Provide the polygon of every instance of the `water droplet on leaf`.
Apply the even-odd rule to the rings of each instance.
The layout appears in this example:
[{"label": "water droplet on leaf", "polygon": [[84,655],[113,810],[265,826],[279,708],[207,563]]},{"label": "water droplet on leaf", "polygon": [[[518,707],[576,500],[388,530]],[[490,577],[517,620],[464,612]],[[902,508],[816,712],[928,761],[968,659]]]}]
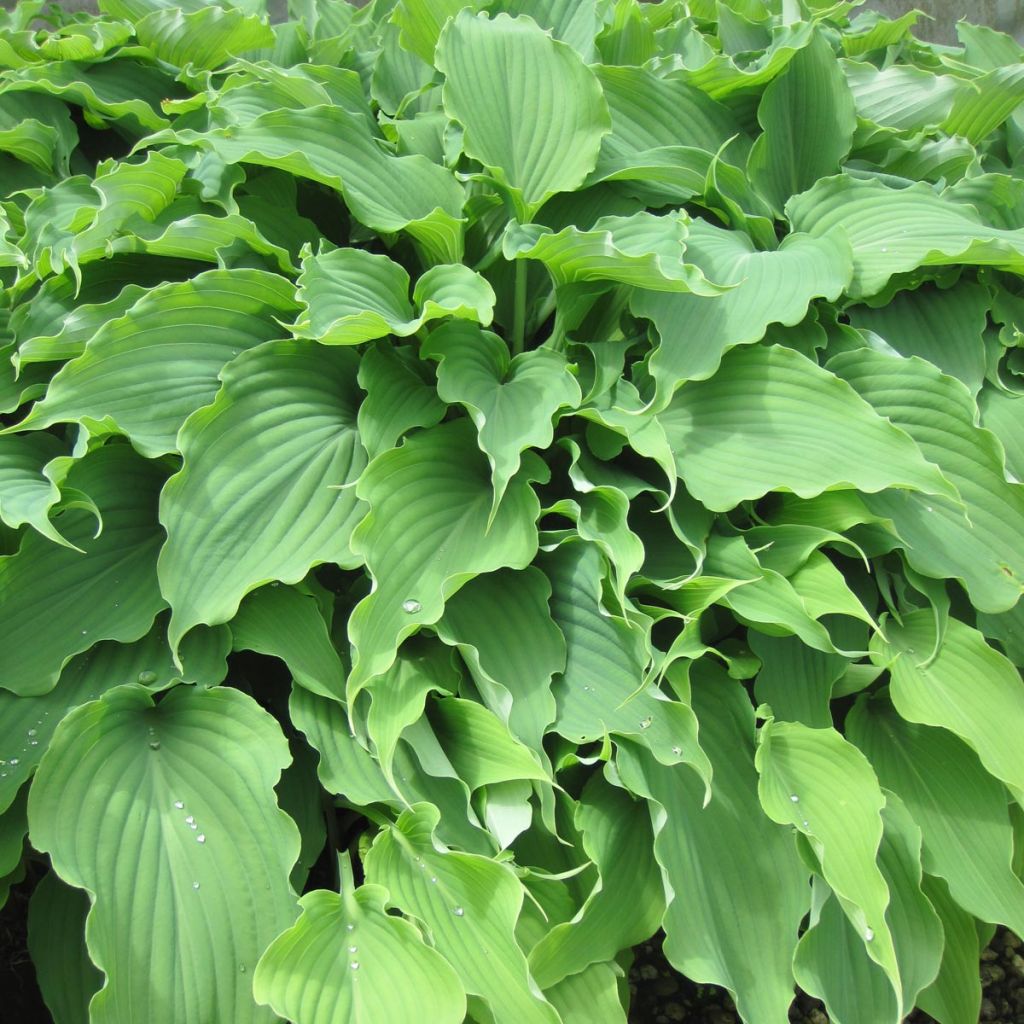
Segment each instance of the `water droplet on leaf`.
[{"label": "water droplet on leaf", "polygon": [[864,933],[864,939],[867,941],[872,941],[874,937],[874,932],[870,927],[866,927]]},{"label": "water droplet on leaf", "polygon": [[413,614],[418,613],[421,609],[421,603],[413,599],[407,599],[403,602],[402,607],[403,611],[409,614]]},{"label": "water droplet on leaf", "polygon": [[200,882],[195,880],[192,884],[193,891],[194,890],[199,890],[200,888]]},{"label": "water droplet on leaf", "polygon": [[37,730],[34,728],[27,730],[27,736],[31,738],[37,735]]},{"label": "water droplet on leaf", "polygon": [[174,807],[177,809],[183,809],[183,805],[184,806],[183,802],[179,800],[174,802]]},{"label": "water droplet on leaf", "polygon": [[791,802],[796,803],[798,803],[800,798],[797,794],[791,794],[790,798]]},{"label": "water droplet on leaf", "polygon": [[351,953],[355,953],[358,951],[358,947],[355,945],[350,945],[347,950]]},{"label": "water droplet on leaf", "polygon": [[456,906],[453,910],[453,914],[458,917],[463,917],[465,912],[461,906]]},{"label": "water droplet on leaf", "polygon": [[201,833],[196,837],[198,843],[203,844],[206,842],[206,838],[205,834]]},{"label": "water droplet on leaf", "polygon": [[140,684],[147,685],[154,683],[157,679],[157,675],[156,672],[149,670],[143,670],[138,673],[137,679]]},{"label": "water droplet on leaf", "polygon": [[349,963],[352,970],[357,970],[361,967],[358,961],[353,961]]},{"label": "water droplet on leaf", "polygon": [[149,747],[154,750],[159,750],[161,745],[159,740],[153,739],[149,741]]},{"label": "water droplet on leaf", "polygon": [[640,728],[645,729],[649,728],[653,724],[653,719],[650,715],[640,722]]},{"label": "water droplet on leaf", "polygon": [[194,816],[190,815],[186,816],[185,820],[186,824],[192,825],[195,821]]}]

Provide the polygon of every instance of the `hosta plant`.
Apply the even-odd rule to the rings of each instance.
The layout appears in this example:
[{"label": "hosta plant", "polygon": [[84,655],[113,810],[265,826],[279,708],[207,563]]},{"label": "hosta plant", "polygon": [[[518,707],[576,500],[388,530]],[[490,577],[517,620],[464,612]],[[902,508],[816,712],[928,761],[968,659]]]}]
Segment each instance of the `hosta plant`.
[{"label": "hosta plant", "polygon": [[746,1024],[784,1024],[797,986],[821,999],[838,1024],[895,1024],[917,1006],[944,1024],[978,1021],[978,952],[998,924],[1024,933],[1024,610],[1024,356],[1024,53],[1008,36],[963,23],[957,48],[919,43],[912,25],[823,0],[376,0],[360,11],[337,0],[292,0],[289,20],[271,25],[261,0],[101,0],[98,18],[25,2],[0,23],[0,411],[0,888],[34,881],[28,936],[39,984],[57,1024],[461,1024],[622,1024],[632,948],[663,929],[666,958],[693,981],[726,987]]}]

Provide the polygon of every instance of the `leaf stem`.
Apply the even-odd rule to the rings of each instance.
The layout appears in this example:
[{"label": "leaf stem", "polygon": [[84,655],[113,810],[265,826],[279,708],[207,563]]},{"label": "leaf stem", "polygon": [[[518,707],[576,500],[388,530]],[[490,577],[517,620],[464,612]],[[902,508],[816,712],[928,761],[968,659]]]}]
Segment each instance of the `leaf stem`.
[{"label": "leaf stem", "polygon": [[331,856],[334,886],[336,890],[340,891],[340,877],[338,860],[339,844],[339,836],[336,817],[336,808],[333,797],[321,788],[321,802],[325,820],[328,845]]},{"label": "leaf stem", "polygon": [[512,353],[513,357],[523,352],[525,339],[525,329],[528,268],[526,260],[516,260],[515,271],[512,346]]}]

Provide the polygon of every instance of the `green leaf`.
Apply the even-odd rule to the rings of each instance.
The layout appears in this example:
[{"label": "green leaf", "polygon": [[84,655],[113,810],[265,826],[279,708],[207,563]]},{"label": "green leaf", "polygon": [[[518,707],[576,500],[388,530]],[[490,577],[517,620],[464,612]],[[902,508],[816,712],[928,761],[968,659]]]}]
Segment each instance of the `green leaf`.
[{"label": "green leaf", "polygon": [[658,216],[643,212],[626,217],[601,217],[588,232],[571,226],[555,233],[541,225],[520,225],[510,222],[503,241],[503,252],[507,259],[531,259],[544,263],[557,286],[582,282],[606,280],[658,291],[718,296],[723,290],[707,280],[699,269],[683,261],[688,220],[680,213]]},{"label": "green leaf", "polygon": [[438,1024],[461,1024],[465,1014],[465,995],[458,977],[443,957],[426,944],[412,923],[386,913],[389,893],[378,885],[366,885],[340,893],[318,890],[305,894],[299,902],[303,912],[296,923],[276,938],[261,957],[252,982],[256,1000],[298,1024],[344,1024],[381,1016],[398,1024],[413,1024],[426,1018]]},{"label": "green leaf", "polygon": [[[754,718],[749,701],[739,684],[722,677],[724,673],[700,664],[694,670],[693,700],[701,725],[701,740],[713,770],[712,796],[706,807],[704,790],[695,776],[679,767],[663,767],[633,743],[621,746],[615,759],[624,783],[650,801],[656,837],[654,850],[670,897],[664,921],[666,957],[681,971],[696,981],[728,987],[744,1020],[752,1024],[769,1024],[784,1015],[793,998],[792,958],[799,925],[810,903],[807,875],[790,837],[766,819],[758,801],[754,754]],[[760,954],[752,959],[749,951],[756,942]]]},{"label": "green leaf", "polygon": [[[270,1021],[273,1017],[253,1004],[249,974],[268,942],[294,919],[295,905],[287,876],[300,848],[296,827],[277,807],[272,788],[290,756],[277,724],[249,698],[235,690],[176,688],[156,707],[144,687],[122,686],[70,714],[58,729],[31,789],[29,817],[33,845],[49,854],[56,872],[71,885],[88,891],[93,902],[86,931],[90,957],[106,975],[106,984],[89,1005],[92,1022],[120,1021],[140,1013],[148,1018],[200,1023],[225,1014],[240,1022]],[[139,927],[139,901],[146,906],[145,924]]]},{"label": "green leaf", "polygon": [[[942,922],[922,889],[921,832],[902,803],[891,794],[887,794],[883,817],[884,831],[878,862],[892,898],[886,913],[900,967],[903,1006],[916,1004],[919,992],[936,978],[942,957],[943,935]],[[830,894],[817,919],[800,940],[794,963],[797,979],[803,989],[824,999],[831,1018],[838,1022],[899,1020],[896,997],[883,972],[868,958],[864,945]]]},{"label": "green leaf", "polygon": [[104,638],[130,642],[144,635],[165,603],[156,584],[155,559],[162,538],[154,516],[157,496],[166,476],[160,464],[141,459],[128,446],[116,445],[96,450],[71,467],[65,484],[90,496],[104,528],[97,537],[95,514],[70,508],[56,520],[63,536],[73,547],[60,547],[38,534],[27,534],[16,554],[0,558],[0,598],[6,612],[0,620],[0,646],[5,652],[2,687],[22,696],[36,696],[52,690],[66,661]]},{"label": "green leaf", "polygon": [[781,723],[770,720],[761,728],[755,763],[760,776],[758,793],[766,815],[779,824],[793,826],[809,843],[826,879],[871,960],[883,970],[894,992],[896,1005],[895,1022],[903,1018],[902,988],[892,932],[885,916],[892,897],[877,862],[883,831],[881,812],[886,803],[871,765],[861,752],[833,729],[812,729],[797,723]]},{"label": "green leaf", "polygon": [[549,1000],[559,1013],[562,1024],[590,1024],[598,1019],[605,1024],[626,1024],[626,1015],[620,990],[621,968],[615,963],[607,964],[592,964],[583,971],[564,979],[545,993]]},{"label": "green leaf", "polygon": [[257,17],[234,9],[226,9],[213,5],[190,12],[172,7],[157,10],[138,21],[134,29],[139,42],[158,60],[176,67],[197,71],[213,69],[224,63],[232,56],[238,56],[247,51],[273,46],[274,38],[269,25]]},{"label": "green leaf", "polygon": [[558,714],[553,728],[564,737],[578,744],[602,739],[608,734],[622,735],[646,746],[659,762],[666,765],[688,763],[707,785],[712,771],[697,739],[698,722],[689,704],[670,698],[645,679],[650,656],[647,632],[632,615],[632,622],[606,610],[601,601],[602,557],[594,544],[568,541],[539,561],[552,585],[551,614],[566,639],[567,658],[564,673],[553,685]]},{"label": "green leaf", "polygon": [[1013,836],[1004,787],[983,769],[974,752],[950,732],[905,722],[885,699],[859,700],[846,721],[850,738],[866,753],[883,784],[900,795],[923,832],[923,866],[928,873],[944,878],[956,903],[982,920],[1006,923],[1014,932],[1024,926],[1024,884],[1012,871]]},{"label": "green leaf", "polygon": [[282,334],[276,319],[296,308],[291,283],[279,276],[254,270],[214,270],[182,283],[170,283],[149,292],[121,317],[105,324],[89,341],[84,352],[61,369],[18,429],[41,429],[60,422],[98,423],[107,419],[130,437],[139,452],[151,458],[177,450],[177,433],[189,415],[214,399],[222,370],[237,355]]},{"label": "green leaf", "polygon": [[29,904],[28,925],[28,943],[37,982],[55,1024],[86,1024],[89,1019],[88,1008],[90,1000],[102,985],[103,975],[89,959],[83,935],[90,902],[86,894],[63,884],[51,870],[40,881],[33,891]]},{"label": "green leaf", "polygon": [[873,493],[894,485],[931,493],[955,493],[936,468],[927,463],[909,436],[882,418],[844,382],[795,351],[773,346],[737,348],[727,355],[713,379],[685,384],[660,417],[676,456],[677,471],[692,495],[712,510],[724,511],[774,490],[788,490],[806,499],[841,485]]},{"label": "green leaf", "polygon": [[[439,637],[447,644],[457,646],[487,707],[505,721],[511,733],[536,752],[543,752],[543,736],[556,714],[556,704],[550,690],[552,676],[565,668],[566,640],[552,619],[549,607],[550,583],[538,569],[530,567],[522,571],[501,570],[475,577],[446,603],[444,615],[436,626]],[[529,645],[518,641],[523,637],[530,637]]]},{"label": "green leaf", "polygon": [[877,634],[871,640],[872,660],[889,670],[891,677],[890,695],[897,712],[907,721],[949,729],[974,749],[989,772],[1018,794],[1024,794],[1024,767],[1020,754],[1020,737],[1024,724],[1024,683],[1014,665],[986,643],[982,633],[951,617],[933,660],[928,654],[937,646],[934,618],[929,610],[919,610],[903,617],[902,623],[887,623],[885,640]]},{"label": "green leaf", "polygon": [[295,587],[286,587],[273,583],[252,592],[243,600],[231,621],[231,632],[235,650],[248,650],[282,659],[298,684],[323,697],[340,701],[344,692],[345,667],[331,642],[328,627],[314,597]]},{"label": "green leaf", "polygon": [[575,820],[582,836],[582,848],[598,870],[598,879],[578,913],[569,921],[555,925],[530,952],[530,968],[538,984],[545,990],[593,964],[613,959],[618,953],[648,938],[660,926],[665,900],[660,873],[654,857],[652,829],[646,806],[594,776],[581,796]]},{"label": "green leaf", "polygon": [[244,352],[224,370],[222,388],[213,404],[195,413],[183,427],[179,441],[185,467],[167,483],[161,498],[160,519],[168,535],[159,562],[161,588],[173,610],[168,639],[174,649],[192,626],[230,621],[245,593],[270,581],[298,583],[314,564],[330,560],[350,567],[358,562],[349,550],[349,536],[364,508],[350,487],[365,465],[365,455],[354,429],[359,395],[355,380],[357,359],[350,350],[324,348],[302,341],[272,342]]},{"label": "green leaf", "polygon": [[661,342],[648,359],[648,369],[655,382],[660,406],[666,404],[681,381],[706,379],[716,372],[725,353],[734,346],[751,344],[763,338],[772,322],[792,326],[805,319],[812,299],[821,296],[834,301],[848,285],[852,271],[849,247],[841,237],[813,239],[805,235],[789,235],[777,251],[759,252],[745,233],[725,230],[702,221],[692,223],[687,238],[687,256],[711,281],[736,286],[715,297],[661,293],[648,290],[634,292],[630,305],[634,314],[653,321]]},{"label": "green leaf", "polygon": [[1019,273],[1024,267],[1024,231],[987,226],[971,207],[937,195],[930,185],[923,183],[895,189],[878,180],[859,180],[842,174],[818,181],[811,189],[791,199],[785,209],[793,230],[821,238],[842,231],[853,249],[854,277],[848,293],[854,298],[874,295],[895,275],[921,267],[969,264],[996,266]]},{"label": "green leaf", "polygon": [[335,105],[324,105],[303,110],[282,110],[265,113],[249,123],[201,134],[184,130],[176,135],[179,141],[212,150],[228,163],[244,163],[272,167],[339,189],[356,219],[378,232],[408,231],[442,262],[459,259],[461,252],[461,212],[464,199],[463,190],[450,172],[420,155],[393,156],[378,144],[364,118]]},{"label": "green leaf", "polygon": [[510,358],[508,346],[496,335],[465,323],[453,323],[434,331],[421,347],[422,355],[438,361],[438,396],[448,404],[460,403],[467,409],[477,429],[479,447],[489,460],[494,493],[491,517],[496,515],[510,482],[519,471],[521,454],[528,448],[546,449],[552,442],[556,413],[564,408],[574,409],[582,400],[580,389],[563,355],[547,349],[535,349]]},{"label": "green leaf", "polygon": [[56,438],[46,434],[34,435],[0,437],[0,519],[10,527],[16,529],[23,524],[29,524],[41,535],[58,544],[67,544],[50,520],[50,510],[62,499],[58,482],[62,481],[72,461],[65,457],[65,449]]},{"label": "green leaf", "polygon": [[855,101],[857,114],[862,118],[875,124],[904,131],[937,127],[948,115],[961,84],[960,80],[951,75],[936,74],[909,64],[892,64],[880,70],[870,63],[845,60],[841,63]]},{"label": "green leaf", "polygon": [[977,145],[1013,114],[1024,100],[1024,68],[1011,66],[994,68],[982,76],[961,83],[955,97],[952,108],[942,126],[946,132],[966,138]]},{"label": "green leaf", "polygon": [[420,360],[412,349],[393,346],[385,340],[366,349],[359,363],[358,383],[367,394],[359,409],[357,423],[360,437],[370,459],[395,446],[407,432],[417,427],[432,427],[441,421],[447,408],[439,398],[427,364]]},{"label": "green leaf", "polygon": [[484,999],[496,1024],[558,1024],[558,1015],[550,1004],[537,994],[528,970],[526,958],[514,939],[514,932],[525,890],[509,867],[481,856],[451,851],[439,846],[433,835],[440,817],[437,808],[421,803],[402,813],[397,822],[379,834],[365,859],[367,878],[389,890],[393,904],[422,921],[429,929],[438,952],[454,967],[468,993]]},{"label": "green leaf", "polygon": [[986,360],[984,336],[990,299],[984,287],[970,282],[961,282],[947,290],[927,285],[913,291],[900,292],[880,307],[858,306],[847,311],[853,326],[874,331],[903,356],[919,356],[965,384],[972,395],[977,395],[985,378]]},{"label": "green leaf", "polygon": [[1004,475],[1002,449],[994,436],[976,427],[977,408],[966,387],[919,358],[905,360],[862,349],[837,356],[828,364],[885,418],[912,437],[922,453],[958,489],[959,503],[941,494],[925,497],[909,493],[872,495],[867,502],[873,513],[890,520],[905,543],[908,560],[919,573],[936,578],[956,578],[962,580],[976,607],[985,612],[1006,611],[1017,602],[1024,584],[1024,566],[1015,539],[1024,527],[1024,498],[1020,486],[1008,483]]},{"label": "green leaf", "polygon": [[433,427],[410,436],[402,447],[379,455],[360,476],[357,492],[370,508],[352,537],[352,551],[365,562],[376,586],[356,607],[349,622],[349,634],[356,653],[348,685],[350,700],[369,679],[387,670],[400,643],[420,626],[436,622],[442,615],[445,601],[473,576],[505,567],[524,568],[536,553],[539,503],[528,482],[538,474],[532,461],[512,481],[496,514],[492,518],[492,490],[487,464],[476,448],[473,427],[465,419]]},{"label": "green leaf", "polygon": [[400,28],[402,46],[419,57],[428,64],[432,65],[439,36],[445,24],[463,8],[476,6],[466,0],[400,0],[393,9],[390,20]]},{"label": "green leaf", "polygon": [[543,32],[532,19],[499,14],[493,19],[462,10],[446,27],[438,43],[436,64],[445,76],[443,96],[446,113],[464,127],[463,152],[481,163],[502,189],[508,189],[522,220],[527,222],[552,195],[577,189],[595,166],[602,137],[611,130],[610,119],[599,81],[574,50]]},{"label": "green leaf", "polygon": [[826,728],[832,725],[830,702],[833,686],[851,664],[847,658],[813,649],[796,637],[774,637],[751,631],[748,635],[748,643],[761,662],[761,668],[757,676],[755,694],[758,702],[770,705],[776,718],[783,721],[795,721],[814,728]]},{"label": "green leaf", "polygon": [[790,197],[811,187],[820,178],[836,172],[849,153],[856,125],[854,101],[839,64],[825,35],[817,31],[808,44],[794,55],[783,72],[767,86],[758,107],[758,117],[763,133],[755,142],[748,159],[748,171],[756,187],[779,213]]}]

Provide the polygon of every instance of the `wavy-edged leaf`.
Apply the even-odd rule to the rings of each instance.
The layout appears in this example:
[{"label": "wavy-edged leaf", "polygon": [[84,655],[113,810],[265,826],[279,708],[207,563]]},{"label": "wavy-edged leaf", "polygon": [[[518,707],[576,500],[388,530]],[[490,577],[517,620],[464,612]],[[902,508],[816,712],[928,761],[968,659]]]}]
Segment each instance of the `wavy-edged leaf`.
[{"label": "wavy-edged leaf", "polygon": [[159,464],[142,459],[125,445],[106,446],[77,461],[67,474],[66,485],[90,496],[104,527],[97,537],[94,513],[70,508],[59,516],[56,524],[66,541],[81,551],[58,546],[38,534],[26,535],[17,553],[0,559],[0,601],[6,611],[0,619],[0,647],[5,653],[0,686],[24,697],[47,693],[56,684],[61,668],[72,656],[105,639],[132,641],[144,635],[165,603],[156,584],[155,559],[162,538],[153,513],[166,472]]},{"label": "wavy-edged leaf", "polygon": [[389,668],[401,641],[420,626],[438,621],[446,600],[474,575],[503,568],[524,568],[536,553],[539,503],[528,482],[539,474],[532,460],[511,482],[492,520],[492,490],[488,465],[476,446],[475,430],[467,420],[458,420],[421,431],[409,437],[401,447],[379,455],[360,476],[357,492],[370,508],[352,537],[352,551],[365,561],[376,587],[355,607],[348,627],[355,653],[349,688],[350,699],[368,680]]},{"label": "wavy-edged leaf", "polygon": [[0,519],[14,530],[27,523],[43,536],[58,544],[67,544],[50,520],[50,510],[62,499],[58,482],[63,480],[71,463],[62,444],[50,434],[0,437]]},{"label": "wavy-edged leaf", "polygon": [[351,1024],[378,1016],[396,1024],[416,1024],[425,1019],[438,1024],[460,1024],[465,1014],[465,994],[458,976],[441,955],[426,944],[412,923],[386,913],[389,893],[378,885],[365,885],[338,893],[318,889],[303,896],[299,902],[302,911],[298,921],[274,940],[260,959],[253,978],[253,990],[257,1002],[270,1005],[277,1013],[298,1024]]},{"label": "wavy-edged leaf", "polygon": [[556,412],[564,408],[574,409],[582,399],[580,388],[564,356],[549,349],[535,349],[510,357],[509,348],[498,336],[467,323],[454,322],[434,331],[421,347],[423,356],[439,361],[437,392],[442,401],[464,405],[477,428],[479,447],[489,460],[494,494],[491,515],[496,515],[510,482],[520,469],[521,453],[530,448],[547,448],[552,442]]},{"label": "wavy-edged leaf", "polygon": [[529,958],[532,975],[544,990],[598,962],[612,960],[622,950],[640,943],[658,929],[663,915],[665,896],[658,866],[654,858],[652,829],[646,806],[595,776],[588,784],[579,801],[576,818],[584,851],[598,870],[598,879],[578,913],[569,921],[555,925],[531,950]]},{"label": "wavy-edged leaf", "polygon": [[978,77],[961,83],[955,96],[952,108],[941,126],[949,134],[964,137],[976,145],[1003,123],[1024,101],[1024,69],[1017,66],[995,68]]},{"label": "wavy-edged leaf", "polygon": [[463,149],[468,156],[479,161],[501,186],[510,190],[523,221],[527,221],[554,194],[577,189],[595,165],[602,138],[612,127],[599,81],[571,47],[544,33],[532,19],[498,14],[494,19],[464,11],[455,16],[440,35],[435,62],[446,78],[443,92],[445,111],[464,128]]},{"label": "wavy-edged leaf", "polygon": [[688,258],[713,282],[734,286],[716,297],[637,290],[630,300],[632,312],[655,323],[661,342],[648,361],[648,370],[655,381],[660,405],[667,403],[679,382],[709,378],[718,369],[723,355],[733,347],[759,341],[773,322],[791,326],[805,319],[810,302],[817,297],[837,299],[849,283],[852,269],[849,247],[841,237],[813,239],[805,235],[788,235],[777,251],[757,252],[749,237],[742,232],[725,230],[700,220],[691,223],[686,242]]},{"label": "wavy-edged leaf", "polygon": [[86,919],[90,904],[86,893],[62,884],[55,872],[49,871],[36,886],[29,903],[28,924],[28,944],[37,981],[41,992],[55,1024],[88,1024],[88,1003],[103,983],[103,975],[90,960],[84,939]]},{"label": "wavy-edged leaf", "polygon": [[832,47],[822,32],[816,32],[808,44],[794,54],[784,71],[767,86],[758,107],[758,117],[763,133],[755,142],[748,159],[747,168],[755,186],[777,211],[781,211],[787,199],[811,187],[819,178],[836,172],[849,153],[856,125],[854,101]]},{"label": "wavy-edged leaf", "polygon": [[107,419],[130,437],[137,450],[151,458],[177,450],[177,433],[190,414],[209,403],[217,392],[221,371],[237,355],[284,333],[274,317],[284,316],[297,308],[292,285],[286,279],[260,270],[212,270],[188,281],[163,285],[147,293],[122,317],[108,322],[89,340],[83,353],[63,367],[18,429],[41,429],[59,422],[99,423]]},{"label": "wavy-edged leaf", "polygon": [[447,21],[465,7],[473,8],[477,5],[467,0],[401,0],[395,6],[390,19],[400,30],[401,45],[429,65],[433,64],[435,51],[439,37]]},{"label": "wavy-edged leaf", "polygon": [[[807,932],[802,936],[793,965],[801,988],[824,1000],[831,1019],[841,1023],[865,1021],[891,1021],[898,1024],[897,999],[884,974],[867,955],[864,945],[831,893]],[[941,921],[921,887],[922,875],[920,860],[921,832],[902,803],[890,793],[882,813],[884,828],[878,863],[892,897],[887,914],[900,967],[903,1006],[914,1006],[920,991],[935,979],[942,958],[943,934]]]},{"label": "wavy-edged leaf", "polygon": [[[748,1024],[770,1024],[783,1016],[792,1000],[794,985],[791,964],[800,922],[811,902],[807,876],[790,837],[766,819],[758,799],[754,755],[755,723],[749,700],[740,685],[724,677],[724,672],[701,667],[694,670],[692,699],[701,724],[701,740],[713,770],[711,799],[704,807],[705,793],[697,778],[683,769],[663,766],[633,744],[621,746],[615,759],[624,783],[650,801],[656,837],[654,849],[670,896],[664,922],[666,955],[678,969],[697,981],[726,986]],[[756,941],[760,955],[751,959],[749,950]]]},{"label": "wavy-edged leaf", "polygon": [[955,494],[950,484],[926,461],[910,437],[877,414],[849,385],[794,350],[774,346],[737,348],[727,354],[714,378],[685,384],[659,418],[671,442],[678,473],[692,495],[712,510],[724,511],[774,490],[787,490],[806,499],[841,485],[872,493],[895,485],[931,493]]},{"label": "wavy-edged leaf", "polygon": [[295,918],[295,902],[287,878],[300,849],[297,829],[276,804],[272,786],[291,757],[276,722],[250,698],[235,690],[175,688],[156,706],[143,686],[121,686],[72,713],[60,725],[33,784],[28,811],[33,845],[49,853],[55,869],[65,881],[88,892],[93,903],[85,933],[91,959],[106,973],[106,984],[89,1005],[92,1022],[121,1021],[135,1015],[199,1024],[219,1015],[244,1023],[273,1019],[253,1003],[248,974],[271,939]]},{"label": "wavy-edged leaf", "polygon": [[921,452],[957,489],[961,501],[955,502],[940,494],[926,497],[907,492],[872,495],[866,501],[873,513],[891,520],[906,544],[907,559],[918,572],[936,578],[961,579],[977,609],[987,612],[1002,612],[1016,604],[1024,586],[1024,563],[1016,541],[1024,527],[1024,492],[1020,486],[1005,481],[1002,449],[993,434],[976,428],[977,408],[966,387],[920,358],[902,359],[864,349],[841,354],[829,362],[829,368],[850,384],[882,416],[913,438]]},{"label": "wavy-edged leaf", "polygon": [[272,583],[251,593],[243,600],[231,621],[231,633],[235,650],[248,650],[282,659],[298,684],[323,697],[340,700],[344,692],[345,667],[331,642],[328,627],[314,597],[295,587],[287,587]]},{"label": "wavy-edged leaf", "polygon": [[560,1015],[563,1024],[590,1024],[598,1019],[605,1024],[626,1024],[626,1013],[620,988],[622,969],[614,963],[593,963],[582,972],[568,977],[544,993]]},{"label": "wavy-edged leaf", "polygon": [[780,824],[792,826],[809,841],[823,873],[871,960],[881,968],[893,989],[896,1005],[896,1022],[903,1017],[902,987],[892,932],[885,916],[892,896],[877,862],[883,831],[881,812],[886,802],[871,766],[861,751],[833,729],[812,729],[797,723],[783,723],[769,720],[761,729],[755,763],[759,774],[758,793],[766,815]]},{"label": "wavy-edged leaf", "polygon": [[854,297],[869,296],[879,291],[894,274],[910,271],[922,266],[941,266],[963,264],[992,265],[1019,273],[1024,269],[1024,231],[988,226],[970,206],[938,195],[929,184],[921,183],[897,189],[875,179],[865,180],[840,175],[822,179],[807,191],[787,202],[786,211],[793,230],[820,238],[842,232],[853,249],[854,275],[849,294]]},{"label": "wavy-edged leaf", "polygon": [[841,63],[855,101],[857,114],[866,120],[882,126],[907,131],[938,126],[949,114],[961,82],[952,75],[938,75],[926,69],[907,64],[893,64],[881,69],[870,63],[844,59]]},{"label": "wavy-edged leaf", "polygon": [[359,365],[358,383],[367,394],[359,409],[357,420],[360,437],[370,459],[395,446],[406,432],[417,427],[432,427],[441,421],[447,408],[439,398],[428,367],[411,348],[393,346],[385,340],[365,349]]},{"label": "wavy-edged leaf", "polygon": [[464,264],[439,264],[429,268],[417,281],[413,293],[413,300],[420,312],[419,320],[420,324],[450,315],[456,319],[472,321],[487,326],[492,322],[496,297],[492,286],[483,276]]},{"label": "wavy-edged leaf", "polygon": [[245,163],[279,168],[296,176],[323,183],[340,191],[354,216],[368,227],[380,232],[409,231],[441,262],[457,260],[461,257],[461,219],[464,193],[451,172],[420,155],[393,156],[377,143],[364,118],[335,105],[324,105],[303,110],[282,110],[265,113],[250,123],[200,134],[188,131],[178,132],[177,139],[217,152],[227,163]]},{"label": "wavy-edged leaf", "polygon": [[657,216],[644,211],[630,216],[611,216],[599,218],[589,230],[583,231],[571,225],[556,233],[540,225],[509,225],[502,242],[506,258],[538,260],[547,267],[556,286],[592,281],[610,281],[656,291],[690,293],[713,297],[724,291],[705,278],[700,269],[683,261],[688,220],[680,213]]},{"label": "wavy-edged leaf", "polygon": [[591,543],[567,541],[541,559],[540,566],[552,583],[551,615],[566,639],[567,658],[564,672],[553,687],[558,713],[552,729],[577,744],[603,739],[608,733],[622,735],[646,746],[661,764],[671,765],[683,762],[689,765],[706,784],[710,781],[710,766],[698,742],[696,717],[688,704],[671,698],[645,679],[651,655],[646,631],[643,626],[606,611],[601,602],[603,568],[601,552]]},{"label": "wavy-edged leaf", "polygon": [[183,427],[179,441],[184,460],[184,468],[169,481],[161,497],[160,518],[168,537],[159,560],[160,585],[173,610],[168,639],[174,649],[192,626],[230,621],[245,593],[269,581],[297,583],[313,565],[329,560],[349,567],[356,564],[347,541],[364,508],[350,487],[366,464],[355,428],[359,396],[356,380],[357,357],[350,350],[319,347],[304,341],[270,342],[242,354],[224,370],[222,388],[213,404],[195,413]]},{"label": "wavy-edged leaf", "polygon": [[540,996],[529,974],[526,957],[515,942],[514,931],[524,896],[524,888],[508,866],[481,856],[445,850],[433,837],[440,817],[437,808],[422,803],[402,813],[396,823],[379,834],[365,859],[367,879],[388,889],[394,905],[422,921],[429,929],[438,952],[454,967],[468,993],[485,999],[496,1024],[557,1024],[559,1017],[553,1007]]},{"label": "wavy-edged leaf", "polygon": [[[897,712],[907,721],[949,729],[974,749],[989,772],[1018,794],[1024,793],[1024,763],[1020,751],[1020,737],[1024,731],[1024,683],[1014,665],[985,642],[984,635],[959,620],[950,617],[944,634],[937,639],[932,611],[923,609],[903,616],[902,623],[887,623],[885,640],[878,634],[871,640],[872,660],[890,670],[890,695]],[[938,650],[933,660],[929,655],[934,650]]]},{"label": "wavy-edged leaf", "polygon": [[1013,835],[1008,812],[1005,788],[984,770],[974,753],[967,745],[947,731],[905,722],[886,699],[859,700],[847,719],[847,731],[853,741],[866,753],[883,784],[901,797],[923,832],[923,866],[927,872],[945,879],[955,902],[984,921],[1002,922],[1016,932],[1024,926],[1024,884],[1012,871]]},{"label": "wavy-edged leaf", "polygon": [[958,379],[976,396],[985,379],[986,355],[984,336],[990,299],[986,290],[976,283],[963,281],[945,290],[927,284],[915,290],[898,293],[881,306],[857,306],[847,310],[852,326],[873,330],[903,356],[918,356],[931,362],[945,373]]},{"label": "wavy-edged leaf", "polygon": [[[437,625],[438,636],[446,643],[458,647],[487,706],[506,722],[511,732],[535,751],[543,752],[542,737],[555,717],[556,707],[550,688],[553,675],[565,669],[566,641],[551,617],[548,604],[551,592],[550,584],[540,571],[531,566],[522,571],[502,570],[475,577],[447,602],[444,615]],[[520,643],[521,638],[529,636],[529,644]]]},{"label": "wavy-edged leaf", "polygon": [[135,32],[139,42],[158,60],[179,68],[200,71],[216,68],[233,56],[239,56],[249,51],[273,46],[274,37],[269,24],[254,15],[244,13],[236,8],[228,8],[212,5],[192,11],[171,7],[157,9],[136,23]]}]

